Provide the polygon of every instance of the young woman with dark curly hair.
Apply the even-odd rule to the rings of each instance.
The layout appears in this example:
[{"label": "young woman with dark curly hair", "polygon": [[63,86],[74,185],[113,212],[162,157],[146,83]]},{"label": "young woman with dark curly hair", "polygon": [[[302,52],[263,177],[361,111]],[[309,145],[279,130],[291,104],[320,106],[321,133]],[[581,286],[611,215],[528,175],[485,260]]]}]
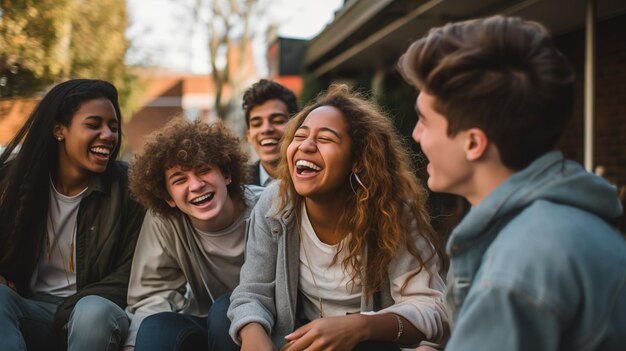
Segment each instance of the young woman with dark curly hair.
[{"label": "young woman with dark curly hair", "polygon": [[400,345],[416,345],[423,341],[441,342],[446,336],[448,328],[443,293],[445,287],[439,272],[443,257],[424,205],[426,195],[410,168],[410,158],[391,122],[375,105],[342,85],[332,85],[327,92],[321,95],[288,123],[282,145],[278,181],[269,186],[254,209],[251,221],[246,260],[241,272],[241,283],[233,292],[228,314],[232,321],[230,335],[245,350],[272,350],[282,346],[282,350],[399,350]]},{"label": "young woman with dark curly hair", "polygon": [[[225,350],[234,345],[228,335],[229,321],[226,315],[229,294],[239,282],[239,273],[243,260],[249,214],[263,188],[254,186],[245,186],[248,176],[247,157],[240,147],[239,140],[222,124],[209,124],[177,118],[149,137],[142,154],[133,161],[130,174],[131,191],[134,197],[149,209],[144,220],[132,266],[128,297],[128,313],[131,319],[130,332],[125,344],[127,349],[148,350],[206,350]],[[219,337],[207,340],[207,329],[211,329]],[[225,300],[225,304],[213,303]]]},{"label": "young woman with dark curly hair", "polygon": [[66,341],[69,350],[117,350],[125,336],[119,331],[127,328],[128,320],[124,312],[130,267],[136,240],[145,210],[128,196],[126,165],[115,160],[118,153],[121,135],[121,118],[116,88],[106,81],[81,79],[67,81],[52,88],[43,98],[25,124],[9,144],[0,158],[0,336],[4,348],[14,350],[63,348]]}]

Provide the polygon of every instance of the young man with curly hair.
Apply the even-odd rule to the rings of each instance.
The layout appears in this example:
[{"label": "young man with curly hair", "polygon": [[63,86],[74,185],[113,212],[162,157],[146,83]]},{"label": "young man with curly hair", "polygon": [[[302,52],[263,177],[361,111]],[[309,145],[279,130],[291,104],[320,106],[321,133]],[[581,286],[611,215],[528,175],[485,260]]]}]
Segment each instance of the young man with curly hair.
[{"label": "young man with curly hair", "polygon": [[290,117],[299,111],[296,96],[291,90],[276,82],[265,79],[261,79],[245,91],[242,105],[245,115],[247,129],[246,136],[248,142],[253,148],[260,159],[252,165],[252,184],[264,186],[276,177],[276,171],[279,159],[279,143],[284,133],[286,123]]},{"label": "young man with curly hair", "polygon": [[[133,196],[149,209],[143,223],[133,261],[129,286],[127,312],[131,320],[129,335],[126,340],[126,349],[149,350],[207,350],[228,350],[233,343],[227,334],[230,322],[226,316],[230,293],[239,282],[239,272],[243,263],[247,227],[250,213],[263,187],[244,186],[248,176],[247,158],[238,141],[221,123],[211,124],[176,119],[150,136],[141,155],[135,158],[130,170],[130,188]],[[209,330],[215,330],[214,335],[223,335],[222,340],[207,340]]]},{"label": "young man with curly hair", "polygon": [[541,24],[496,15],[489,18],[450,24],[434,29],[413,44],[400,60],[399,66],[407,81],[420,90],[416,105],[419,120],[412,135],[428,158],[428,186],[434,191],[453,193],[465,197],[473,207],[451,234],[447,247],[450,260],[447,300],[453,328],[446,350],[622,350],[626,344],[626,244],[611,223],[623,213],[616,189],[601,178],[587,172],[577,163],[567,160],[555,148],[558,139],[569,122],[574,100],[574,75],[565,57],[558,51]]}]

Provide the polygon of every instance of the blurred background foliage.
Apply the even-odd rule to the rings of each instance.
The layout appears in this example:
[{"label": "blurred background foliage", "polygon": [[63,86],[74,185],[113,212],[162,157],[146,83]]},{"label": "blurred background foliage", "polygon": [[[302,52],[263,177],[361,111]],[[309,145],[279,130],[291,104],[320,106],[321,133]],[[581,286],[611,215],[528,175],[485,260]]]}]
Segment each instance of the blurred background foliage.
[{"label": "blurred background foliage", "polygon": [[125,35],[128,25],[128,16],[125,0],[102,0],[96,1],[74,0],[0,0],[0,98],[27,97],[38,95],[51,85],[72,78],[86,78],[103,79],[111,82],[118,88],[124,117],[128,118],[140,102],[138,98],[141,91],[137,77],[132,73],[132,68],[125,64],[124,59],[130,44]]}]

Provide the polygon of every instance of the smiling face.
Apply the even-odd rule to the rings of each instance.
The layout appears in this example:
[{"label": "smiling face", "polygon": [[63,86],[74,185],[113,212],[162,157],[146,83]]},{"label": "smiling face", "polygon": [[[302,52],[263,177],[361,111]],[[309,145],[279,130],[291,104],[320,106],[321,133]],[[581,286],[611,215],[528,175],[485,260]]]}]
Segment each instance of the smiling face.
[{"label": "smiling face", "polygon": [[352,166],[351,153],[352,141],[348,133],[348,125],[340,110],[331,106],[321,106],[310,112],[301,125],[296,131],[293,139],[287,149],[287,160],[290,175],[297,193],[302,196],[312,198],[329,196],[334,198],[349,187],[348,182]]},{"label": "smiling face", "polygon": [[178,166],[170,168],[165,171],[166,186],[170,199],[166,201],[172,208],[176,207],[188,216],[195,227],[204,231],[217,231],[228,227],[234,219],[234,204],[228,194],[227,186],[231,183],[230,177],[225,177],[218,167],[208,165],[185,171]]},{"label": "smiling face", "polygon": [[261,162],[267,170],[276,166],[280,158],[279,151],[279,142],[284,133],[285,125],[288,120],[289,113],[286,104],[282,101],[278,99],[270,99],[261,104],[253,107],[250,111],[249,127],[246,134],[248,142],[253,146]]},{"label": "smiling face", "polygon": [[448,123],[445,117],[434,109],[435,97],[422,91],[417,99],[416,108],[419,118],[412,134],[413,139],[419,143],[429,162],[427,169],[429,175],[428,186],[432,191],[452,193],[463,196],[470,192],[472,168],[465,153],[466,145],[465,131],[461,131],[452,137],[447,134]]},{"label": "smiling face", "polygon": [[118,133],[119,121],[111,101],[105,98],[98,98],[82,103],[72,118],[69,126],[58,124],[54,127],[53,137],[59,141],[58,158],[59,169],[77,180],[86,181],[91,173],[101,173],[105,171],[114,150],[117,146],[119,137]]}]

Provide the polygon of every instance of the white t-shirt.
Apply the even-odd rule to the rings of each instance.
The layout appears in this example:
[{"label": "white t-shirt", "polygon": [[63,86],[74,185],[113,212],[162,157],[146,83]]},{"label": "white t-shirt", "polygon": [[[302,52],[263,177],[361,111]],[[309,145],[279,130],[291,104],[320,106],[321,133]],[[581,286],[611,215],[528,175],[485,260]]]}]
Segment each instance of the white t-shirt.
[{"label": "white t-shirt", "polygon": [[[315,283],[319,289],[319,295],[323,307],[324,317],[344,315],[354,313],[359,313],[362,293],[362,284],[358,277],[351,283],[352,272],[346,272],[341,264],[346,255],[346,251],[342,250],[339,254],[335,263],[331,264],[341,244],[329,245],[320,241],[312,226],[308,217],[305,205],[303,203],[301,216],[302,220],[301,228],[300,265],[299,291],[303,294],[303,312],[305,317],[311,321],[320,317],[320,304]],[[315,280],[311,277],[313,273]]]},{"label": "white t-shirt", "polygon": [[[36,293],[43,293],[61,297],[67,297],[76,293],[76,275],[75,271],[76,261],[75,243],[77,218],[80,202],[87,188],[74,196],[67,196],[58,192],[50,180],[50,192],[47,225],[42,252],[37,267],[31,280],[32,290]],[[74,272],[70,272],[70,259],[74,265]]]}]

